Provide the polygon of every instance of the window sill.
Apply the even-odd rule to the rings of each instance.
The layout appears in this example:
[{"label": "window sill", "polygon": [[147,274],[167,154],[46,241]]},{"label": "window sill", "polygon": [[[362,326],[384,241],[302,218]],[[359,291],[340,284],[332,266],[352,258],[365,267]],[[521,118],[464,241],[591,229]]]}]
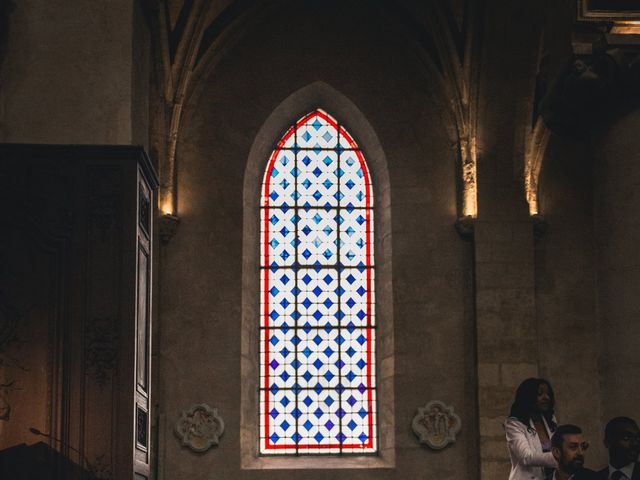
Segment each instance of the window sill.
[{"label": "window sill", "polygon": [[363,456],[301,456],[297,457],[289,456],[283,456],[281,457],[269,456],[242,455],[241,464],[242,469],[339,469],[370,469],[395,468],[395,453],[392,447],[381,451],[377,455]]}]

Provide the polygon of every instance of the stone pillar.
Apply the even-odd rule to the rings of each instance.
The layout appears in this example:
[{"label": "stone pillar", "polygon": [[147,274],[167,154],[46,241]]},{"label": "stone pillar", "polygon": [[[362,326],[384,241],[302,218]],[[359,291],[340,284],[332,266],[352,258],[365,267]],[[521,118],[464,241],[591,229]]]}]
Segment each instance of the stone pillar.
[{"label": "stone pillar", "polygon": [[523,379],[538,375],[538,356],[534,296],[534,257],[532,224],[526,220],[478,221],[475,227],[476,306],[477,334],[481,480],[508,478],[510,464],[507,456],[503,422],[509,410],[516,388]]},{"label": "stone pillar", "polygon": [[[480,76],[478,108],[478,216],[474,228],[477,365],[480,444],[479,473],[482,480],[507,479],[510,463],[502,424],[509,411],[517,385],[525,378],[537,375],[539,362],[535,307],[534,235],[524,191],[522,129],[530,125],[530,118],[524,116],[532,91],[531,78],[535,78],[543,9],[539,1],[510,2],[506,0],[490,0],[486,3],[483,36],[483,50]],[[514,19],[528,19],[530,28],[524,29]]]}]

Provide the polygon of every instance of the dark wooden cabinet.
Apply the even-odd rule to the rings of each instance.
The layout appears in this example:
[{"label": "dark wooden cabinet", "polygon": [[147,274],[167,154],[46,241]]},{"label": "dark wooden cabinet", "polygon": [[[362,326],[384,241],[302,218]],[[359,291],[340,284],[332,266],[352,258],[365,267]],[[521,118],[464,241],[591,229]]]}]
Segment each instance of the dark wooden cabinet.
[{"label": "dark wooden cabinet", "polygon": [[143,479],[150,477],[151,428],[151,390],[152,266],[156,176],[145,152],[140,147],[92,146],[8,145],[0,145],[0,203],[4,209],[0,238],[0,451],[45,441],[54,453],[52,459],[64,458],[73,468],[56,459],[53,478],[80,478],[82,470],[98,479]]}]

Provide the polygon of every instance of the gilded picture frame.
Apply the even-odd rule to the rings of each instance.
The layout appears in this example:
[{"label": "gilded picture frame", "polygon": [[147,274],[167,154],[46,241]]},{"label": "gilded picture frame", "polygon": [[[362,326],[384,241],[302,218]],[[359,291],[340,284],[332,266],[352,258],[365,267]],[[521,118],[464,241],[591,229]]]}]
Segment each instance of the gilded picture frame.
[{"label": "gilded picture frame", "polygon": [[613,22],[621,22],[640,21],[640,0],[578,0],[578,21]]}]

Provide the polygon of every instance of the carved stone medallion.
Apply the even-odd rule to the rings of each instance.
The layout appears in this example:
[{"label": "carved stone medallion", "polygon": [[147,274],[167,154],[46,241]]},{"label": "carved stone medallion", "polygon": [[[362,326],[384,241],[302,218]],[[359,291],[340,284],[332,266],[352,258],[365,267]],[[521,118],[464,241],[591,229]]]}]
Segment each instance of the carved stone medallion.
[{"label": "carved stone medallion", "polygon": [[412,428],[421,443],[435,450],[439,450],[456,441],[456,436],[459,432],[461,428],[461,421],[459,416],[455,414],[453,408],[438,400],[434,400],[429,402],[425,407],[418,408],[417,413],[412,422]]},{"label": "carved stone medallion", "polygon": [[211,409],[206,403],[192,406],[189,410],[183,411],[180,418],[175,425],[174,432],[181,441],[182,446],[185,446],[196,452],[203,452],[207,450],[212,446],[217,446],[224,431],[224,423],[222,418],[218,414],[217,409]]}]

